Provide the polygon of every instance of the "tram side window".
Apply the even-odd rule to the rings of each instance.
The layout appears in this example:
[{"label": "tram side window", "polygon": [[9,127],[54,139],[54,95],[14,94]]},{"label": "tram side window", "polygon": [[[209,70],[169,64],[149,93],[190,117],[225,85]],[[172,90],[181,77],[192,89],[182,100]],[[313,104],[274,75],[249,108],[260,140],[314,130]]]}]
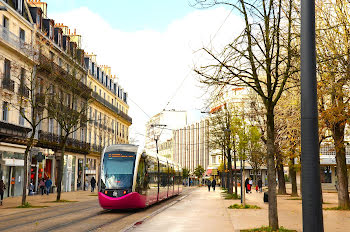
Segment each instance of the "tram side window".
[{"label": "tram side window", "polygon": [[158,188],[158,163],[156,159],[151,158],[146,160],[146,167],[149,180],[149,188]]},{"label": "tram side window", "polygon": [[162,163],[160,163],[160,178],[161,178],[160,182],[160,186],[162,187],[166,187],[168,183],[168,168],[166,164]]},{"label": "tram side window", "polygon": [[136,191],[141,194],[145,194],[148,188],[149,178],[147,172],[145,161],[145,159],[141,158],[139,163],[137,175],[136,186]]}]

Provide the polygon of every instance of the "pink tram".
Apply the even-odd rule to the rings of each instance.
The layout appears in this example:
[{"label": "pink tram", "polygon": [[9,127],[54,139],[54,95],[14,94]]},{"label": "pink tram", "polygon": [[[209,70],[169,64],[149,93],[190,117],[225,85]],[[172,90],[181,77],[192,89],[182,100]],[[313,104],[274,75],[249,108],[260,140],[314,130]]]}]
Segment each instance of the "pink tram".
[{"label": "pink tram", "polygon": [[124,144],[107,146],[102,153],[101,158],[101,162],[99,191],[98,195],[100,206],[105,209],[129,209],[144,208],[157,202],[168,198],[172,196],[180,194],[182,190],[182,170],[180,166],[165,158],[161,157],[156,154],[150,154],[145,152],[137,153],[138,148],[136,145]]}]

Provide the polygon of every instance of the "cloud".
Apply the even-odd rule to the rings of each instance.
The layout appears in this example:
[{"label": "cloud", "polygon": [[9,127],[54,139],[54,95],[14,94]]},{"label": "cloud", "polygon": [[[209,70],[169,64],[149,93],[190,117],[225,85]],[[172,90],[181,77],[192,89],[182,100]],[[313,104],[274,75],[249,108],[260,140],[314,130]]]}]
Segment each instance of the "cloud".
[{"label": "cloud", "polygon": [[[166,109],[187,110],[203,108],[202,92],[192,70],[195,64],[199,65],[206,60],[201,52],[195,52],[204,47],[211,47],[219,50],[243,30],[243,20],[225,8],[220,8],[201,10],[195,10],[184,17],[173,21],[164,32],[149,30],[144,30],[132,32],[125,32],[113,27],[99,15],[86,7],[82,7],[68,12],[48,15],[58,22],[62,22],[71,28],[76,28],[78,33],[82,35],[82,41],[85,51],[97,54],[97,63],[112,66],[112,72],[118,76],[120,83],[129,94],[130,115],[133,119],[133,125],[131,129],[132,136],[145,133],[144,125],[149,118],[132,102],[136,102],[148,115],[152,116],[167,107]],[[139,136],[138,140],[143,140]]]}]

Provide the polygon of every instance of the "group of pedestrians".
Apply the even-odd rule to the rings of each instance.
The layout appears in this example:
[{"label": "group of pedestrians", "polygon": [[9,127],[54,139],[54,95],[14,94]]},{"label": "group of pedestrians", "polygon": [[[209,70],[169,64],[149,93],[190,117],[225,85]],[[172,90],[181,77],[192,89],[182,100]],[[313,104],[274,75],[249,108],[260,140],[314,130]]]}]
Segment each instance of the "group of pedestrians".
[{"label": "group of pedestrians", "polygon": [[[252,190],[253,182],[251,178],[247,178],[245,181],[245,185],[246,193],[252,193]],[[262,192],[262,181],[260,178],[257,182],[256,187],[256,192]]]},{"label": "group of pedestrians", "polygon": [[49,195],[51,188],[52,184],[52,180],[49,178],[45,179],[43,177],[40,181],[38,186],[40,190],[42,196],[46,192],[47,195]]},{"label": "group of pedestrians", "polygon": [[213,191],[215,191],[216,181],[214,178],[213,181],[210,181],[209,178],[206,182],[208,187],[208,191],[210,192],[210,187],[214,188],[213,189]]}]

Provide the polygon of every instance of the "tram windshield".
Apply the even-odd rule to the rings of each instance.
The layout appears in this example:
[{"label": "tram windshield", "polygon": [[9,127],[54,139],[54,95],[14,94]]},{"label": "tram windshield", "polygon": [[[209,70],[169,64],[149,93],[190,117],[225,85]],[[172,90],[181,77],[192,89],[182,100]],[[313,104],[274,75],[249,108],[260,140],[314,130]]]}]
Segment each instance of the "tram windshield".
[{"label": "tram windshield", "polygon": [[106,153],[104,155],[103,167],[101,175],[102,183],[102,189],[120,189],[131,188],[133,179],[134,166],[136,154],[128,152],[112,152]]}]

